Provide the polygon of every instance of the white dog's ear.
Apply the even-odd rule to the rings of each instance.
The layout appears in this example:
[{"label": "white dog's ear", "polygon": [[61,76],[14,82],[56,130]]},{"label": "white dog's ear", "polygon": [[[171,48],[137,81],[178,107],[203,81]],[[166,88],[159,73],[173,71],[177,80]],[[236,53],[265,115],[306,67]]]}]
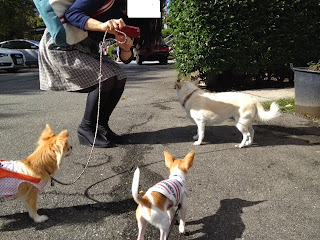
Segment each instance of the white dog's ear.
[{"label": "white dog's ear", "polygon": [[165,165],[170,169],[175,159],[173,157],[169,152],[165,151],[164,150],[165,161]]}]

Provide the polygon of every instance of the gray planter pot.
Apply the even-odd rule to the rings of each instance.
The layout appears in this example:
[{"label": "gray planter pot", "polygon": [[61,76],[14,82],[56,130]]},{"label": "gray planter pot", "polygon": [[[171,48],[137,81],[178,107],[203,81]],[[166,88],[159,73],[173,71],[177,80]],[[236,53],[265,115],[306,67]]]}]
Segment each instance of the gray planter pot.
[{"label": "gray planter pot", "polygon": [[291,63],[291,67],[294,72],[294,76],[295,98],[295,104],[296,112],[303,114],[306,114],[312,117],[320,118],[320,71],[314,71],[310,70],[306,67],[299,67],[295,68]]}]

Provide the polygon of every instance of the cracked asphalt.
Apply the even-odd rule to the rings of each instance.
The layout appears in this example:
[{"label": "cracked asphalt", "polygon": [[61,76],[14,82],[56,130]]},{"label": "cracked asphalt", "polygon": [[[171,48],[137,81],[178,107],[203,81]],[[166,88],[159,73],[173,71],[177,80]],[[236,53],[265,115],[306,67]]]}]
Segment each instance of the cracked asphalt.
[{"label": "cracked asphalt", "polygon": [[[98,239],[137,239],[137,226],[135,218],[136,205],[131,196],[131,184],[134,170],[138,165],[141,171],[140,184],[141,190],[145,191],[155,183],[168,177],[169,173],[164,164],[163,150],[167,151],[177,158],[183,158],[191,149],[196,151],[194,165],[187,178],[188,197],[187,218],[187,235],[179,235],[177,224],[172,231],[169,239],[205,239],[216,240],[255,239],[282,240],[294,239],[305,240],[320,239],[320,181],[320,132],[319,123],[293,114],[285,114],[268,125],[259,123],[254,124],[255,134],[254,145],[248,148],[238,149],[233,146],[241,141],[241,135],[230,120],[220,125],[208,126],[203,146],[193,146],[192,137],[196,130],[195,125],[185,117],[185,112],[177,101],[176,91],[173,87],[177,77],[173,64],[159,65],[151,62],[140,66],[133,63],[123,66],[129,76],[124,94],[111,118],[110,126],[116,132],[125,136],[130,142],[110,149],[94,149],[92,161],[84,174],[75,184],[68,186],[48,184],[39,199],[39,213],[47,215],[50,219],[43,223],[35,223],[30,219],[21,201],[0,201],[0,239]],[[79,175],[89,158],[90,147],[79,145],[76,132],[84,111],[86,94],[61,92],[45,92],[39,90],[38,73],[37,69],[27,69],[15,74],[0,72],[0,139],[1,159],[16,160],[25,158],[35,149],[37,140],[46,123],[57,133],[65,129],[69,131],[73,152],[71,156],[66,158],[56,178],[64,182],[71,182]],[[146,232],[146,239],[159,239],[159,230],[149,225]]]}]

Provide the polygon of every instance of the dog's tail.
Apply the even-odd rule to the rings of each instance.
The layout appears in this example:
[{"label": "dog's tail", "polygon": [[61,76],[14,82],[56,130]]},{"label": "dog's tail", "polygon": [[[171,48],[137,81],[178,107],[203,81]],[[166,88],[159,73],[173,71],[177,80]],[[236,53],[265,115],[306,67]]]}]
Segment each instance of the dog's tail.
[{"label": "dog's tail", "polygon": [[134,201],[138,204],[142,204],[140,205],[145,206],[149,205],[148,200],[147,198],[142,198],[138,193],[139,184],[140,172],[139,168],[137,167],[136,171],[135,169],[132,185],[132,194]]},{"label": "dog's tail", "polygon": [[281,114],[281,112],[279,106],[276,102],[273,102],[270,107],[270,109],[269,111],[265,111],[264,108],[261,103],[257,100],[255,105],[256,105],[258,119],[263,122],[267,122],[275,118],[280,116]]}]

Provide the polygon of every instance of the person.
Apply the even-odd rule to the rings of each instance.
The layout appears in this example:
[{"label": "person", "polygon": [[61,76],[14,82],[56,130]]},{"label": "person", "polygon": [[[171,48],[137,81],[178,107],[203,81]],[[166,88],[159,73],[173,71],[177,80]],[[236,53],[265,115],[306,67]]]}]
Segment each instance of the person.
[{"label": "person", "polygon": [[[112,37],[119,41],[120,54],[120,59],[125,63],[129,63],[133,58],[132,46],[136,44],[150,51],[160,42],[161,36],[161,29],[162,23],[161,19],[129,19],[126,14],[126,0],[97,0],[93,1],[83,0],[76,0],[65,13],[65,19],[74,26],[83,30],[88,31],[88,37],[84,40],[76,44],[65,47],[60,47],[55,45],[48,31],[46,30],[40,42],[39,51],[39,69],[40,89],[45,90],[52,90],[74,92],[88,93],[83,118],[78,128],[77,132],[80,144],[92,145],[94,140],[97,118],[99,91],[99,74],[100,64],[99,43],[102,41],[105,31],[109,32],[107,38]],[[98,123],[98,129],[95,146],[105,148],[114,146],[114,143],[123,143],[125,139],[111,130],[109,126],[109,120],[112,113],[120,99],[125,87],[127,77],[122,68],[109,57],[103,57],[100,100],[100,109]],[[137,41],[127,37],[125,42],[125,36],[117,31],[122,29],[126,24],[136,26],[140,28],[140,37]],[[101,9],[105,9],[107,5],[107,11],[102,12]]]}]

